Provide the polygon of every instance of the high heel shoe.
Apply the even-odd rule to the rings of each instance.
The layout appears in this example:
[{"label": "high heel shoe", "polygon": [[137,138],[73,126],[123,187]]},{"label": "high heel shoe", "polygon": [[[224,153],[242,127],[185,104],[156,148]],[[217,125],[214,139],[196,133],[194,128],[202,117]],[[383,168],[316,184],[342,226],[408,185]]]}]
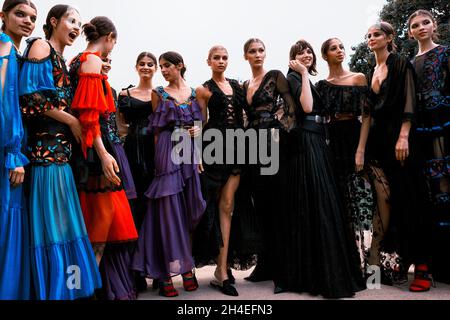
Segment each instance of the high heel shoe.
[{"label": "high heel shoe", "polygon": [[185,290],[185,291],[190,292],[197,290],[199,286],[196,278],[194,273],[192,272],[189,272],[182,274],[183,282],[183,286]]},{"label": "high heel shoe", "polygon": [[165,281],[161,281],[159,285],[159,295],[166,297],[173,298],[171,297],[176,297],[179,295],[178,291],[174,288],[172,280],[173,279],[169,279]]},{"label": "high heel shoe", "polygon": [[431,286],[435,287],[434,279],[432,277],[428,272],[428,267],[425,263],[421,265],[416,265],[415,268],[414,275],[414,279],[409,288],[410,292],[426,292],[430,290]]},{"label": "high heel shoe", "polygon": [[223,280],[222,282],[220,281],[215,277],[214,278],[210,283],[211,287],[219,289],[223,294],[230,296],[239,296],[239,295],[236,289],[231,283],[229,279]]}]

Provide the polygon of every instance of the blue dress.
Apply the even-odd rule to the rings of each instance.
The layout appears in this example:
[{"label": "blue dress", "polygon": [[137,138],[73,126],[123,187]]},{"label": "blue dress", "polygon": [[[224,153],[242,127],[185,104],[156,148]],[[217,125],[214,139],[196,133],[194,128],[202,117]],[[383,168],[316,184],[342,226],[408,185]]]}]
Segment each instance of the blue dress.
[{"label": "blue dress", "polygon": [[[49,110],[58,109],[69,113],[72,99],[72,90],[64,59],[50,46],[51,52],[49,56],[41,60],[29,59],[25,55],[20,77],[20,105],[27,122],[28,136],[28,150],[31,163],[29,205],[31,237],[31,263],[36,299],[41,300],[72,300],[92,296],[95,289],[101,288],[101,279],[93,250],[88,237],[70,164],[73,138],[70,127],[43,114]],[[29,42],[28,50],[34,43]]]},{"label": "blue dress", "polygon": [[0,69],[7,68],[6,73],[5,83],[1,83],[0,114],[0,199],[1,206],[0,217],[0,300],[26,300],[30,298],[30,262],[29,257],[28,218],[25,203],[23,196],[22,186],[11,188],[8,173],[18,167],[23,167],[28,164],[28,160],[21,152],[21,146],[24,133],[19,105],[18,92],[18,80],[19,66],[17,53],[9,36],[3,33],[0,36],[0,45],[4,46],[11,45],[10,54],[0,58]]}]

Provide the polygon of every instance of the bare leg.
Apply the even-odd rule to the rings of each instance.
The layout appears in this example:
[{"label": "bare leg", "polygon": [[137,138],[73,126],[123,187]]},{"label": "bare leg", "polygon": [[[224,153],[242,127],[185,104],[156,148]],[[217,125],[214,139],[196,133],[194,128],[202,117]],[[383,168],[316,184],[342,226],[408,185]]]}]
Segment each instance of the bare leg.
[{"label": "bare leg", "polygon": [[389,184],[382,169],[374,167],[371,167],[372,172],[375,176],[374,183],[377,201],[377,208],[373,220],[373,230],[372,244],[369,253],[369,265],[380,265],[381,255],[381,241],[383,240],[389,224],[391,208],[388,201],[390,196],[390,191]]},{"label": "bare leg", "polygon": [[217,261],[217,267],[215,273],[216,278],[220,281],[226,280],[228,278],[227,273],[227,260],[229,244],[230,232],[231,227],[232,213],[234,209],[234,196],[237,189],[239,185],[240,180],[240,176],[230,176],[230,177],[226,184],[222,189],[219,201],[220,223],[223,245],[224,246],[220,248],[220,252]]}]

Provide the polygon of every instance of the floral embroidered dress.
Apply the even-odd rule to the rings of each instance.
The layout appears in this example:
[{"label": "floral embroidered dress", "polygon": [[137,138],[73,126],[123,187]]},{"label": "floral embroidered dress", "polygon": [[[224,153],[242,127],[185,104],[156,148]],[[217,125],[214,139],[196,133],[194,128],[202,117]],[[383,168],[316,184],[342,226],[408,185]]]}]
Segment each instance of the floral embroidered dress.
[{"label": "floral embroidered dress", "polygon": [[19,105],[18,90],[19,57],[11,39],[8,35],[0,33],[0,46],[10,47],[10,54],[0,57],[0,69],[2,73],[6,67],[5,77],[0,80],[1,89],[0,108],[0,238],[0,300],[22,300],[30,298],[30,270],[28,218],[23,193],[22,186],[13,188],[10,184],[9,175],[10,170],[27,165],[29,161],[21,152],[22,141],[24,133]]},{"label": "floral embroidered dress", "polygon": [[171,155],[177,143],[171,140],[172,134],[177,129],[193,126],[195,121],[202,121],[202,115],[193,89],[190,99],[180,104],[160,86],[155,90],[159,98],[159,103],[155,111],[150,117],[149,128],[154,131],[157,136],[157,141],[155,147],[155,176],[146,193],[148,200],[147,212],[141,229],[137,248],[133,262],[133,269],[150,278],[164,280],[170,277],[191,271],[194,267],[190,243],[190,234],[196,227],[204,213],[206,204],[202,197],[199,174],[194,159],[194,144],[190,142],[191,152],[190,162],[178,164],[173,161]]},{"label": "floral embroidered dress", "polygon": [[[420,56],[415,57],[413,63],[417,76],[418,105],[417,130],[422,140],[422,148],[425,153],[427,162],[426,167],[426,174],[432,190],[432,194],[435,205],[446,207],[447,213],[450,208],[450,196],[449,192],[450,182],[450,48],[445,46],[437,46],[437,47]],[[446,188],[442,186],[446,184]]]},{"label": "floral embroidered dress", "polygon": [[[45,115],[50,110],[57,109],[70,113],[72,100],[71,87],[64,59],[49,43],[50,55],[42,60],[28,59],[26,53],[20,76],[20,106],[27,122],[28,134],[28,151],[31,163],[29,202],[31,238],[32,269],[36,299],[41,300],[70,300],[92,296],[96,288],[101,288],[101,280],[93,251],[89,241],[71,168],[69,164],[72,154],[72,144],[74,139],[68,126]],[[74,273],[81,277],[78,285],[68,285]],[[36,39],[29,41],[27,53],[34,44]]]}]

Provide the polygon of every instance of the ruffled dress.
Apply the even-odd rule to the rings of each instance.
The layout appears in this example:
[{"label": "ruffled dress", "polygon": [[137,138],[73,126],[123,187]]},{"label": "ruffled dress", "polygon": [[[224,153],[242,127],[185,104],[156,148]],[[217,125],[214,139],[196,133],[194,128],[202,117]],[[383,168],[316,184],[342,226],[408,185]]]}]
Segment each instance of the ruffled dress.
[{"label": "ruffled dress", "polygon": [[12,188],[9,179],[9,171],[19,167],[25,167],[29,162],[21,151],[24,133],[19,105],[18,88],[19,58],[12,41],[8,35],[0,33],[0,45],[12,47],[9,54],[0,58],[0,70],[6,69],[5,82],[0,90],[1,94],[0,103],[0,300],[26,300],[30,298],[30,250],[28,216],[22,186]]},{"label": "ruffled dress", "polygon": [[[196,158],[196,150],[192,139],[183,135],[181,142],[185,147],[181,151],[177,149],[180,144],[172,141],[172,134],[178,132],[182,128],[193,126],[196,121],[201,123],[202,115],[193,89],[191,96],[187,101],[180,103],[170,96],[162,87],[158,87],[155,91],[159,98],[159,103],[155,111],[150,117],[149,127],[157,136],[157,141],[155,147],[155,177],[146,193],[148,199],[146,215],[141,229],[136,252],[133,261],[133,269],[150,278],[163,280],[176,275],[191,271],[194,267],[190,243],[190,233],[192,233],[202,217],[205,210],[206,204],[202,196]],[[173,151],[184,157],[187,161],[176,162],[172,155]],[[190,151],[190,155],[183,153]]]},{"label": "ruffled dress", "polygon": [[[28,134],[28,152],[31,163],[29,187],[29,204],[31,239],[32,273],[36,300],[70,300],[92,296],[95,289],[101,288],[101,280],[93,251],[88,238],[71,167],[69,163],[72,156],[72,147],[74,139],[68,126],[44,115],[48,110],[58,109],[71,113],[72,89],[64,59],[50,45],[50,56],[41,60],[28,59],[26,53],[20,76],[20,105],[27,124]],[[31,39],[27,49],[27,53],[35,41]]]},{"label": "ruffled dress", "polygon": [[[90,240],[92,244],[107,244],[100,266],[107,300],[128,300],[136,298],[136,287],[133,273],[130,267],[131,261],[131,256],[135,241],[138,237],[123,183],[118,186],[110,182],[104,175],[101,162],[93,146],[94,139],[100,136],[106,149],[115,159],[119,159],[114,146],[114,133],[109,131],[115,127],[108,124],[112,116],[116,111],[112,91],[106,76],[99,74],[88,74],[80,72],[81,66],[87,59],[88,55],[93,54],[99,56],[99,53],[85,52],[75,57],[70,64],[70,76],[75,89],[76,87],[73,103],[74,112],[82,124],[84,140],[81,152],[78,156],[75,167],[77,179],[77,185],[84,217]],[[119,177],[123,180],[123,176],[119,173]]]}]

